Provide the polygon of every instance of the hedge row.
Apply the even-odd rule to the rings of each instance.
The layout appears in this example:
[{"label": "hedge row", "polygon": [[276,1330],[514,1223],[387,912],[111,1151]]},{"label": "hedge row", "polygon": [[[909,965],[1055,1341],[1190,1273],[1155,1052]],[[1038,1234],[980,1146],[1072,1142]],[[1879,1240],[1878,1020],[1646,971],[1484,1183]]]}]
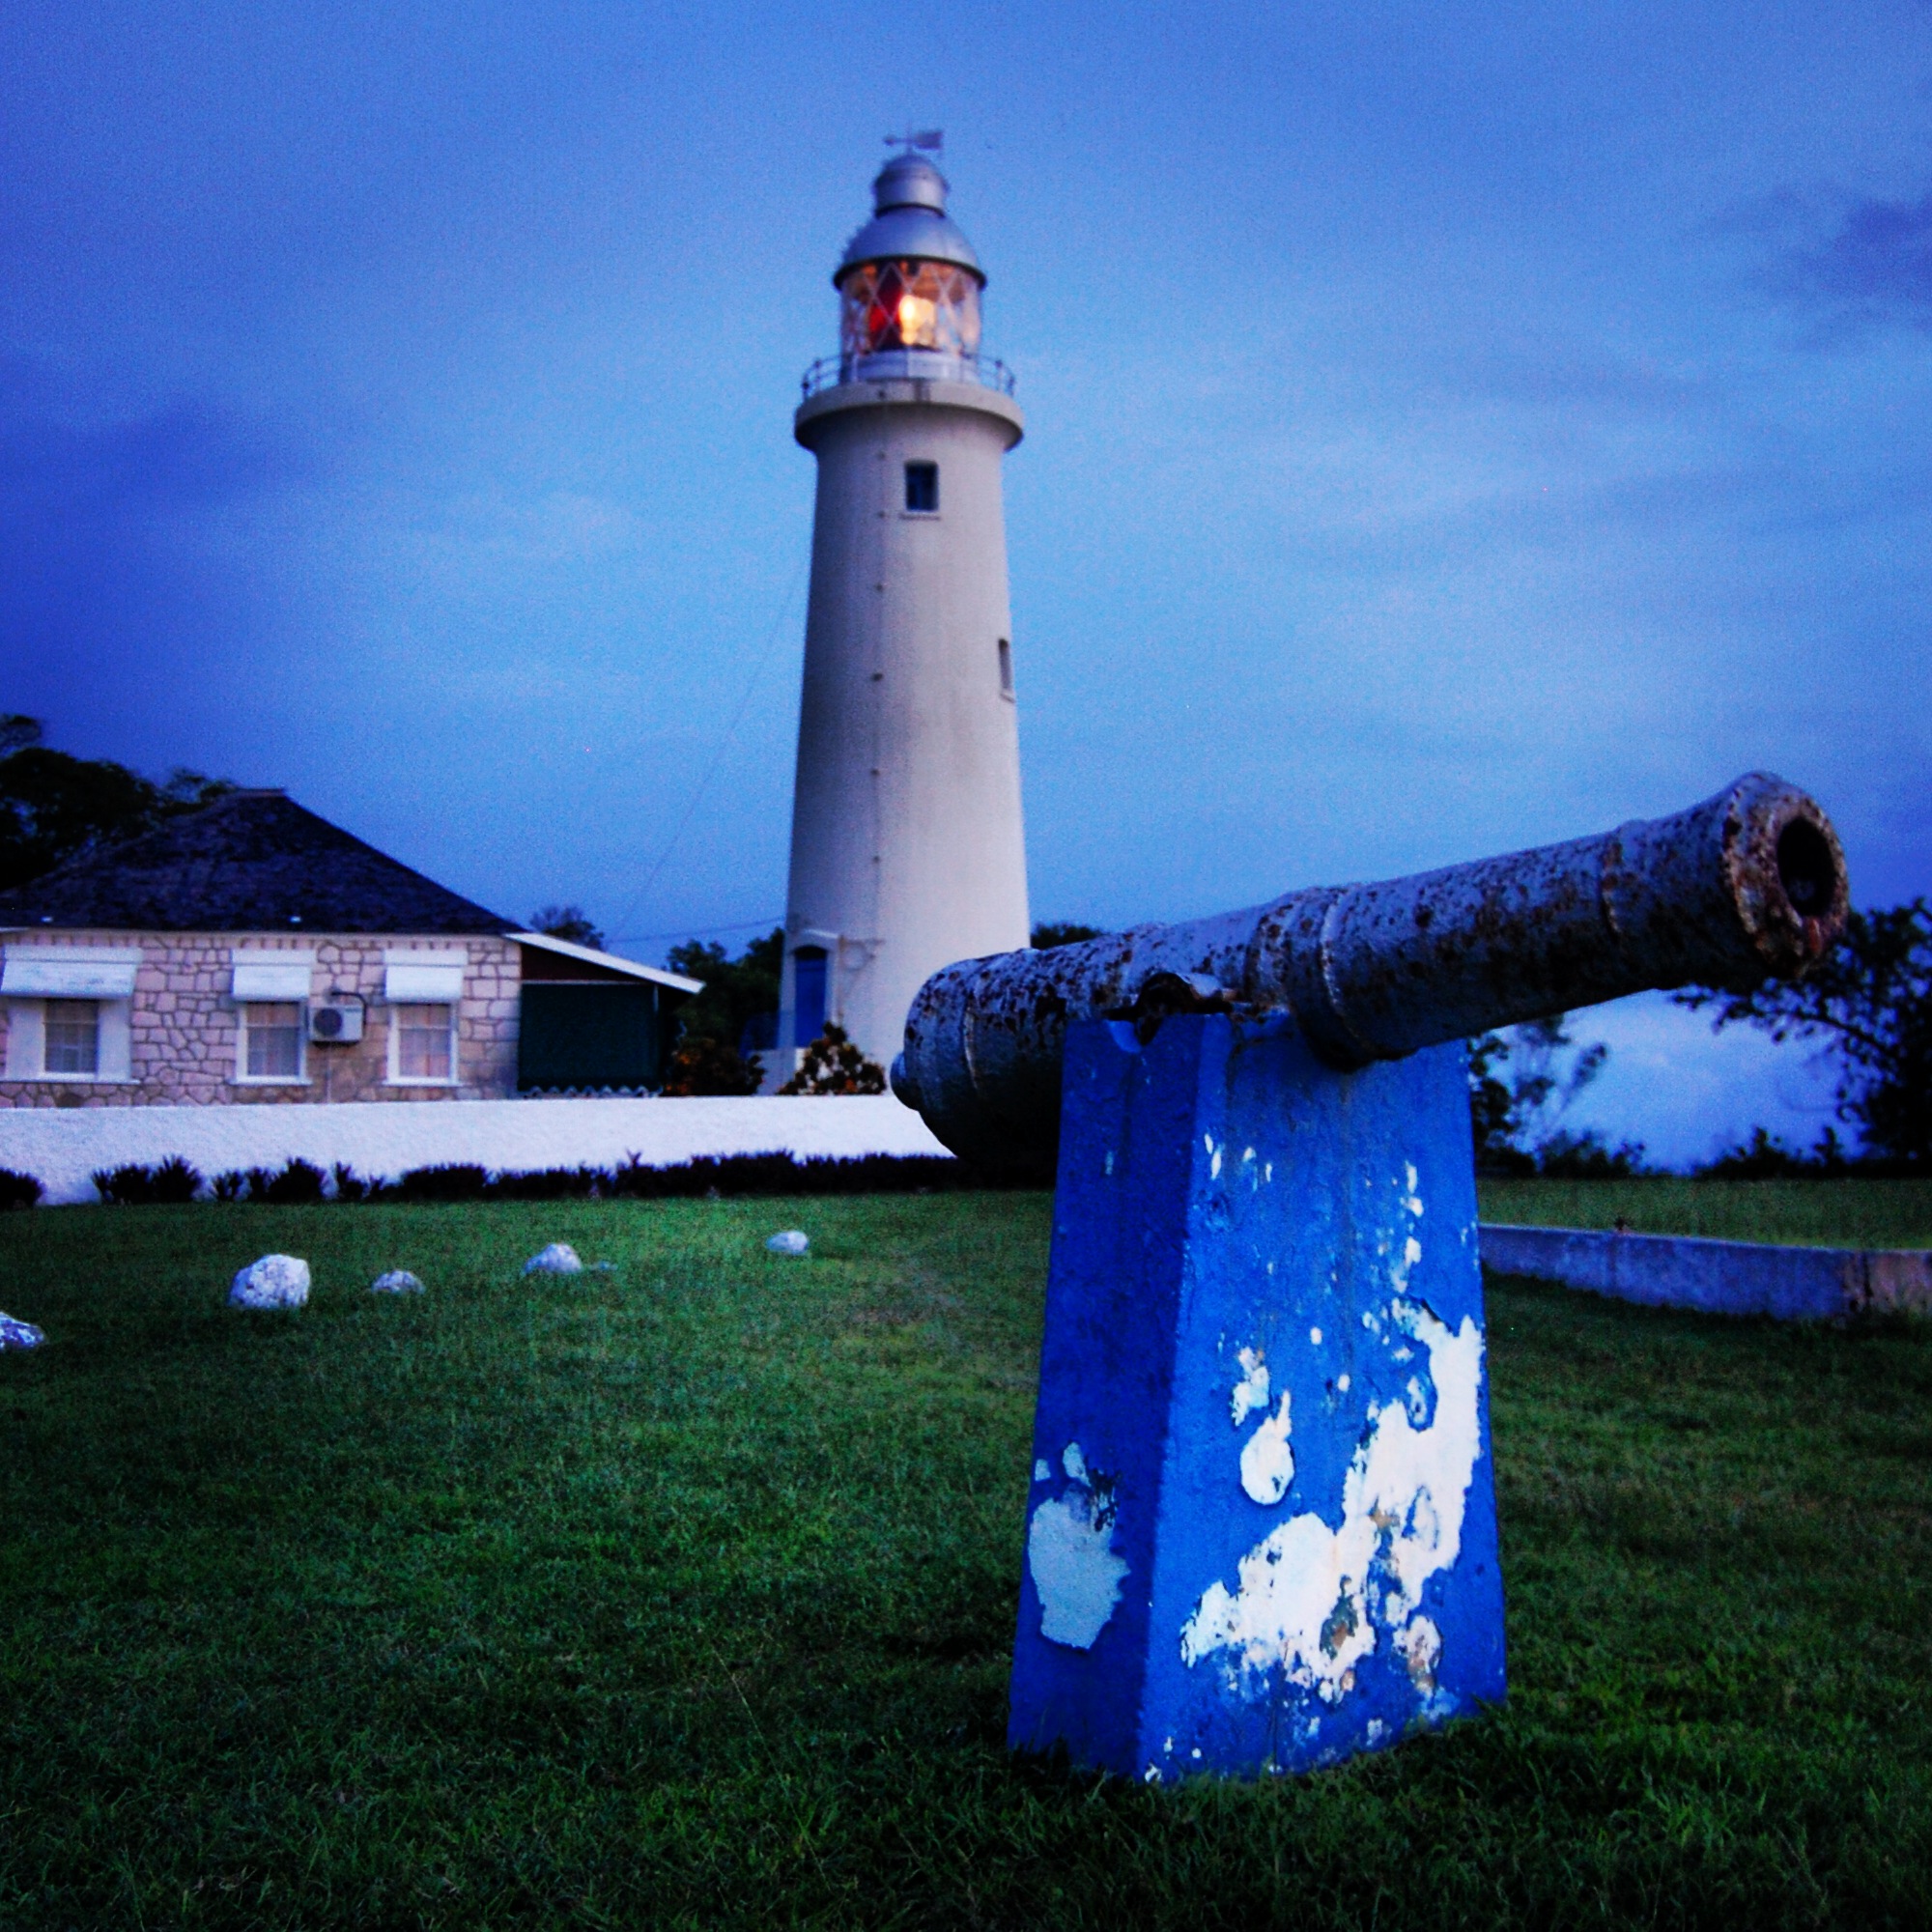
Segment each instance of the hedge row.
[{"label": "hedge row", "polygon": [[[153,1166],[129,1164],[95,1172],[92,1180],[103,1204],[122,1207],[177,1204],[203,1199],[292,1205],[505,1200],[620,1199],[953,1192],[1013,1185],[950,1157],[912,1155],[796,1158],[786,1152],[696,1158],[668,1166],[649,1166],[635,1154],[615,1169],[582,1166],[536,1171],[494,1171],[477,1164],[449,1164],[413,1169],[391,1180],[372,1179],[338,1162],[330,1172],[296,1157],[277,1169],[229,1170],[209,1179],[178,1154]],[[44,1191],[37,1177],[0,1169],[0,1209],[34,1207]]]}]

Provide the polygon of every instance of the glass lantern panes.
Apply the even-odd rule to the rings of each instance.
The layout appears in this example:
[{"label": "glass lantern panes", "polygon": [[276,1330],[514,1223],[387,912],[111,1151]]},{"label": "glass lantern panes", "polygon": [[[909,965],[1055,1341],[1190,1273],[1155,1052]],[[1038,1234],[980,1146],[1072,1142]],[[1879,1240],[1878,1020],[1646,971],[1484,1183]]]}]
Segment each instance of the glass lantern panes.
[{"label": "glass lantern panes", "polygon": [[916,260],[860,265],[841,283],[841,354],[851,359],[897,350],[926,350],[953,355],[977,355],[980,339],[980,284],[969,270],[948,264]]}]

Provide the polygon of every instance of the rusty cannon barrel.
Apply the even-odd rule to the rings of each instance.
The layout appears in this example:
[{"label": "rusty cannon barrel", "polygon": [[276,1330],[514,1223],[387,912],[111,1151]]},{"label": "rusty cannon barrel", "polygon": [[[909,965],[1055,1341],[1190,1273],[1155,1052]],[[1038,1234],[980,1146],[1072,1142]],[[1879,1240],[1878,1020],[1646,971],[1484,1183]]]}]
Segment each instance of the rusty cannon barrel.
[{"label": "rusty cannon barrel", "polygon": [[1850,908],[1843,853],[1831,822],[1812,798],[1772,775],[1757,773],[1671,817],[1627,823],[1609,833],[1388,881],[1295,892],[1263,906],[1178,924],[1142,926],[1082,944],[961,961],[933,974],[914,999],[892,1086],[950,1149],[990,1170],[1051,1179],[1058,1140],[1062,1053],[1068,1020],[1098,1015],[1151,1024],[1186,1009],[1292,1013],[1316,1053],[1340,1070],[1642,990],[1698,983],[1741,988],[1802,974],[1836,941]]}]

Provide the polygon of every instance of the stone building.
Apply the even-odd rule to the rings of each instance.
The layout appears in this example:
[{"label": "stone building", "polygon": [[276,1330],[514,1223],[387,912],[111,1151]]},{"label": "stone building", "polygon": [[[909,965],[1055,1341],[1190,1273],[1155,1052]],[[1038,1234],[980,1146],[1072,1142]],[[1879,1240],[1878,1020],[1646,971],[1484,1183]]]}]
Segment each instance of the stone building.
[{"label": "stone building", "polygon": [[611,954],[526,931],[387,857],[273,790],[242,790],[133,840],[83,857],[0,897],[0,1107],[278,1103],[497,1098],[524,1093],[648,1091],[660,1083],[679,1007],[701,983]]}]

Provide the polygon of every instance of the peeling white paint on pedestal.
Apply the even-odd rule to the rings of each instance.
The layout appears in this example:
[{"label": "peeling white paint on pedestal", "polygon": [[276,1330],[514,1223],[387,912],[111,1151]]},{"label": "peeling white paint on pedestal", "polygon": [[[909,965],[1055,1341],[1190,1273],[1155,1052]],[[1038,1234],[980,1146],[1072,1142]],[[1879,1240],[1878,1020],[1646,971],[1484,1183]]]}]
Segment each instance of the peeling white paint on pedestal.
[{"label": "peeling white paint on pedestal", "polygon": [[[1420,1303],[1395,1298],[1388,1306],[1389,1324],[1426,1349],[1435,1395],[1434,1414],[1425,1427],[1406,1402],[1371,1408],[1369,1430],[1353,1457],[1344,1487],[1342,1525],[1334,1530],[1314,1511],[1290,1517],[1239,1560],[1235,1590],[1217,1580],[1207,1590],[1180,1635],[1181,1655],[1190,1666],[1219,1656],[1235,1690],[1259,1695],[1274,1667],[1332,1705],[1353,1688],[1355,1665],[1375,1650],[1378,1628],[1390,1632],[1419,1691],[1432,1691],[1442,1642],[1433,1624],[1414,1616],[1427,1579],[1454,1565],[1460,1552],[1465,1499],[1480,1449],[1480,1401],[1484,1346],[1480,1328],[1466,1316],[1455,1333]],[[1240,1458],[1243,1486],[1248,1487],[1249,1457]]]},{"label": "peeling white paint on pedestal", "polygon": [[[1080,1649],[1092,1648],[1114,1611],[1129,1565],[1111,1548],[1116,1513],[1111,1487],[1090,1477],[1079,1443],[1071,1442],[1062,1456],[1068,1486],[1061,1494],[1043,1502],[1034,1511],[1028,1533],[1028,1565],[1041,1604],[1040,1633],[1048,1640]],[[1048,1477],[1044,1464],[1036,1467],[1036,1481]]]}]

